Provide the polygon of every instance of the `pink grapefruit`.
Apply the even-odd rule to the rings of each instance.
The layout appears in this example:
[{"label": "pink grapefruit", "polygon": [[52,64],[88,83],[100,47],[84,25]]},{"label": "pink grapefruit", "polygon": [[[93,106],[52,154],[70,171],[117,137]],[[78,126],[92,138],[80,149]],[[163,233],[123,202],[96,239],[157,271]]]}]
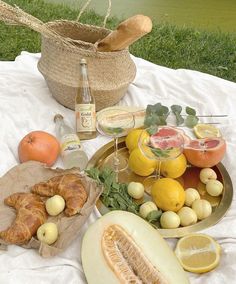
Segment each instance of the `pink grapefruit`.
[{"label": "pink grapefruit", "polygon": [[212,167],[219,163],[223,158],[225,154],[226,150],[226,143],[224,139],[220,138],[206,138],[204,139],[198,139],[190,141],[190,143],[185,147],[184,152],[185,155],[188,161],[188,162],[197,167],[202,167],[200,168],[208,167]]}]

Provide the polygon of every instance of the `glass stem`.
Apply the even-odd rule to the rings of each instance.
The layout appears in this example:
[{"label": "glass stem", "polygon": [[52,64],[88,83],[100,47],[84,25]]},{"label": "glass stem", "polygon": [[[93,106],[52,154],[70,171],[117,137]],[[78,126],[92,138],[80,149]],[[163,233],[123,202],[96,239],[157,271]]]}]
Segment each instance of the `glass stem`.
[{"label": "glass stem", "polygon": [[156,175],[156,179],[160,179],[161,177],[161,160],[158,160],[157,162]]},{"label": "glass stem", "polygon": [[114,139],[114,153],[115,151],[114,158],[114,169],[116,176],[116,182],[118,182],[119,165],[118,149],[118,139],[116,136]]}]

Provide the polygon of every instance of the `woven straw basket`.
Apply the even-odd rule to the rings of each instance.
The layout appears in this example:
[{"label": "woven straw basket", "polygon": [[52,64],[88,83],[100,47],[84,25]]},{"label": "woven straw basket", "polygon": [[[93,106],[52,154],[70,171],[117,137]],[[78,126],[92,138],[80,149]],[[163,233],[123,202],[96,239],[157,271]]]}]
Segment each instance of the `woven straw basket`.
[{"label": "woven straw basket", "polygon": [[96,111],[115,104],[124,96],[129,85],[134,79],[136,72],[136,67],[130,56],[128,49],[114,52],[100,52],[96,51],[94,43],[108,35],[111,31],[105,28],[89,25],[79,23],[75,21],[67,21],[63,20],[46,23],[46,25],[62,36],[74,40],[76,46],[59,44],[54,38],[42,35],[41,56],[38,65],[38,70],[42,73],[53,96],[59,103],[71,109],[74,109],[75,99],[79,84],[80,68],[80,58],[86,58],[88,65],[88,72],[91,86],[96,102]]}]

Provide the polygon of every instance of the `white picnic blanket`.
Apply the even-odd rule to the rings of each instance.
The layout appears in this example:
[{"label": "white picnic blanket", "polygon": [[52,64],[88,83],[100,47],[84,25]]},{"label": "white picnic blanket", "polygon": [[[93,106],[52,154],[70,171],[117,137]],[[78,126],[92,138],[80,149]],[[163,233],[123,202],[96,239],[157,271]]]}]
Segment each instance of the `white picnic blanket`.
[{"label": "white picnic blanket", "polygon": [[[231,82],[206,74],[190,70],[174,70],[156,65],[142,59],[133,57],[137,68],[137,75],[134,82],[130,86],[126,95],[119,104],[145,107],[148,103],[153,104],[160,101],[165,105],[170,106],[174,104],[193,106],[200,114],[228,114],[228,118],[214,119],[221,122],[220,127],[223,134],[227,141],[227,154],[223,162],[231,176],[234,186],[236,185],[235,151],[236,147],[236,83]],[[37,64],[40,54],[31,54],[23,51],[14,62],[0,62],[0,175],[4,175],[9,169],[19,163],[17,151],[18,144],[24,135],[33,130],[43,130],[55,134],[53,119],[54,114],[61,113],[74,128],[74,112],[58,104],[51,95],[44,79],[37,69]],[[34,249],[27,250],[17,246],[9,246],[8,251],[0,251],[0,283],[34,284],[62,284],[66,283],[71,284],[86,283],[81,264],[80,254],[81,240],[86,229],[99,215],[95,209],[83,228],[80,235],[65,252],[51,259],[42,259]],[[235,283],[236,275],[236,200],[234,195],[233,203],[227,214],[219,223],[203,232],[212,236],[222,245],[222,254],[220,264],[214,271],[201,275],[196,275],[189,273],[190,280],[192,284],[205,283]],[[84,148],[90,158],[101,146],[108,142],[107,138],[99,136],[95,139],[84,143]],[[171,239],[167,241],[173,248],[177,240]],[[62,166],[60,158],[55,166]]]}]

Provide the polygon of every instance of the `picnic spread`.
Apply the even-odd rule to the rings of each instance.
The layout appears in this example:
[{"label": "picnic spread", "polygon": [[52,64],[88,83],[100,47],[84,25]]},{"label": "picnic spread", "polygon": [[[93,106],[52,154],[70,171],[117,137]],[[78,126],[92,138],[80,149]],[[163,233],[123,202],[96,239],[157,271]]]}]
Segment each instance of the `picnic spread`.
[{"label": "picnic spread", "polygon": [[[234,185],[235,181],[234,157],[235,139],[235,115],[234,110],[236,103],[234,96],[236,89],[236,84],[210,75],[190,70],[174,70],[153,64],[142,59],[131,56],[136,66],[137,72],[134,82],[130,85],[124,98],[119,102],[118,106],[138,106],[144,109],[147,104],[153,104],[159,101],[166,105],[177,104],[194,106],[198,113],[205,114],[228,114],[227,117],[217,119],[220,123],[220,128],[227,142],[227,152],[222,162],[227,169]],[[17,146],[24,135],[33,130],[43,130],[55,135],[55,126],[52,117],[57,113],[61,113],[73,127],[74,125],[74,112],[60,104],[52,97],[43,77],[36,67],[41,54],[31,54],[24,51],[14,62],[1,62],[0,74],[1,114],[1,127],[2,131],[1,140],[1,157],[3,162],[0,167],[2,176],[6,174],[11,168],[19,164]],[[2,250],[0,257],[2,265],[0,277],[1,283],[10,283],[14,280],[18,283],[30,283],[33,276],[36,283],[52,283],[56,281],[60,283],[86,283],[81,263],[80,255],[82,238],[86,230],[100,215],[99,210],[95,207],[78,235],[64,252],[51,258],[42,258],[35,249],[27,249],[14,245],[8,246],[7,250]],[[210,281],[214,283],[219,283],[219,279],[224,282],[233,283],[235,272],[236,235],[235,206],[235,198],[232,203],[226,215],[216,224],[200,232],[211,236],[218,241],[222,249],[220,263],[213,271],[205,274],[197,274],[189,273],[190,283],[204,283]],[[107,137],[99,135],[95,139],[82,142],[89,159],[101,147],[111,140]],[[167,242],[173,249],[176,244],[176,239],[167,238]],[[63,168],[62,162],[59,158],[53,167]],[[202,120],[209,123],[209,117]],[[216,117],[210,119],[216,122]]]},{"label": "picnic spread", "polygon": [[[34,54],[24,51],[12,62],[0,62],[0,101],[1,126],[0,205],[0,283],[31,283],[33,278],[35,283],[148,283],[173,284],[196,283],[233,283],[236,273],[235,263],[236,255],[236,207],[234,194],[235,174],[234,163],[236,108],[236,84],[207,74],[191,70],[166,68],[131,55],[128,46],[152,30],[152,21],[148,16],[136,15],[120,23],[114,32],[105,28],[111,5],[111,1],[102,27],[64,20],[45,23],[20,9],[0,1],[0,20],[10,24],[28,26],[42,35],[41,53]],[[81,9],[77,21],[88,5],[89,1]]]}]

